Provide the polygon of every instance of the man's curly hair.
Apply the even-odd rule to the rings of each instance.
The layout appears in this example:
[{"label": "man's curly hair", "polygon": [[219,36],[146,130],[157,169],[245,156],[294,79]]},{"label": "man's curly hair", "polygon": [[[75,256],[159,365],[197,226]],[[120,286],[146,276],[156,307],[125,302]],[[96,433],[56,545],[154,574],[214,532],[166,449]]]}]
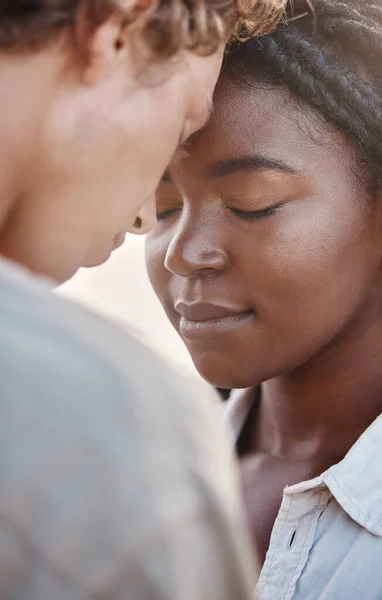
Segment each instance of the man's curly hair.
[{"label": "man's curly hair", "polygon": [[[270,31],[282,15],[286,0],[156,0],[152,8],[145,13],[143,31],[151,49],[159,56],[171,56],[181,49],[191,50],[203,54],[210,54],[223,42],[230,38],[246,38]],[[0,50],[39,47],[53,39],[58,33],[66,28],[73,26],[79,8],[85,10],[91,26],[96,27],[115,10],[119,11],[125,20],[126,25],[136,17],[125,9],[121,0],[0,0]]]}]

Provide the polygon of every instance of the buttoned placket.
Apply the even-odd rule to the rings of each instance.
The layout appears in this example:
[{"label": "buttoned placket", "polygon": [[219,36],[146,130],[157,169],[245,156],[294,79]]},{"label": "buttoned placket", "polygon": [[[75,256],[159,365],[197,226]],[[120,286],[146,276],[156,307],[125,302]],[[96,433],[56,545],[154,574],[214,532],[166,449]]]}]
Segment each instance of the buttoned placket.
[{"label": "buttoned placket", "polygon": [[308,483],[302,483],[285,489],[281,506],[273,528],[269,549],[266,558],[256,590],[257,597],[261,600],[289,600],[293,599],[296,584],[304,568],[313,544],[319,518],[327,506],[332,496],[330,492],[321,479],[311,483],[313,488],[304,489]]}]

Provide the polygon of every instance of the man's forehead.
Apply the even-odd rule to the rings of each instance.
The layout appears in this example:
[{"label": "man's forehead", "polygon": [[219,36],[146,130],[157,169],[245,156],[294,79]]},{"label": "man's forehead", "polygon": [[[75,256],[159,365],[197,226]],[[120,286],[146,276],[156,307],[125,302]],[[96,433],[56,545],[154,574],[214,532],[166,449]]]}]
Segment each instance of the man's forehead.
[{"label": "man's forehead", "polygon": [[196,141],[203,132],[207,126],[212,115],[214,106],[212,100],[206,96],[205,103],[204,113],[201,122],[204,121],[204,122],[200,128],[189,136],[183,143],[179,145],[175,152],[170,164],[170,167],[178,166],[180,162],[189,156],[189,149],[192,143]]}]

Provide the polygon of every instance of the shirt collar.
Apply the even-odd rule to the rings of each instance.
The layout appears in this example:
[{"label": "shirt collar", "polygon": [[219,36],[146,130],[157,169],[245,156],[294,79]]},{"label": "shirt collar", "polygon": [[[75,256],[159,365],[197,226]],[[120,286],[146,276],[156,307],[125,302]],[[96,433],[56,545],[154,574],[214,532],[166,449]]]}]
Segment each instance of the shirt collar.
[{"label": "shirt collar", "polygon": [[[299,483],[285,489],[285,493],[290,494],[302,493],[325,485],[330,491],[338,503],[349,516],[362,527],[374,535],[382,537],[382,415],[380,415],[361,436],[347,454],[344,459],[319,476],[312,480]],[[223,417],[226,422],[233,444],[236,444],[254,401],[253,388],[244,390],[234,390],[226,404]]]},{"label": "shirt collar", "polygon": [[342,461],[330,469],[324,476],[324,481],[338,502],[350,517],[373,534],[382,537],[382,415],[380,415],[368,428],[357,441]]},{"label": "shirt collar", "polygon": [[254,401],[254,397],[253,388],[232,390],[228,400],[224,403],[223,418],[223,422],[231,439],[233,446],[235,446],[242,430],[248,417]]}]

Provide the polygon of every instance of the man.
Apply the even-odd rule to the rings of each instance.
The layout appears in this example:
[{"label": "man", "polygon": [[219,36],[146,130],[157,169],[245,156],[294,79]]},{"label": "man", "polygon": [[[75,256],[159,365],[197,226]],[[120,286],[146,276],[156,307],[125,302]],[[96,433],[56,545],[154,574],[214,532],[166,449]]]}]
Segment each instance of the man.
[{"label": "man", "polygon": [[66,280],[81,266],[93,266],[106,260],[112,250],[122,243],[126,232],[146,233],[155,223],[154,191],[177,146],[205,123],[211,109],[211,97],[218,74],[227,37],[243,22],[249,32],[264,29],[279,13],[284,0],[64,0],[11,1],[0,0],[0,97],[2,136],[0,152],[0,187],[2,194],[0,213],[0,250],[1,254],[59,282]]},{"label": "man", "polygon": [[20,600],[109,599],[223,600],[230,598],[249,598],[252,586],[245,536],[227,446],[215,426],[213,403],[208,391],[184,380],[128,335],[48,291],[49,286],[16,265],[60,283],[81,267],[102,263],[129,231],[145,233],[155,221],[153,192],[176,147],[206,122],[211,108],[211,98],[226,40],[235,31],[264,31],[280,13],[284,0],[115,0],[0,0],[0,98],[2,134],[0,169],[0,253],[0,382],[1,405],[0,597]]}]

